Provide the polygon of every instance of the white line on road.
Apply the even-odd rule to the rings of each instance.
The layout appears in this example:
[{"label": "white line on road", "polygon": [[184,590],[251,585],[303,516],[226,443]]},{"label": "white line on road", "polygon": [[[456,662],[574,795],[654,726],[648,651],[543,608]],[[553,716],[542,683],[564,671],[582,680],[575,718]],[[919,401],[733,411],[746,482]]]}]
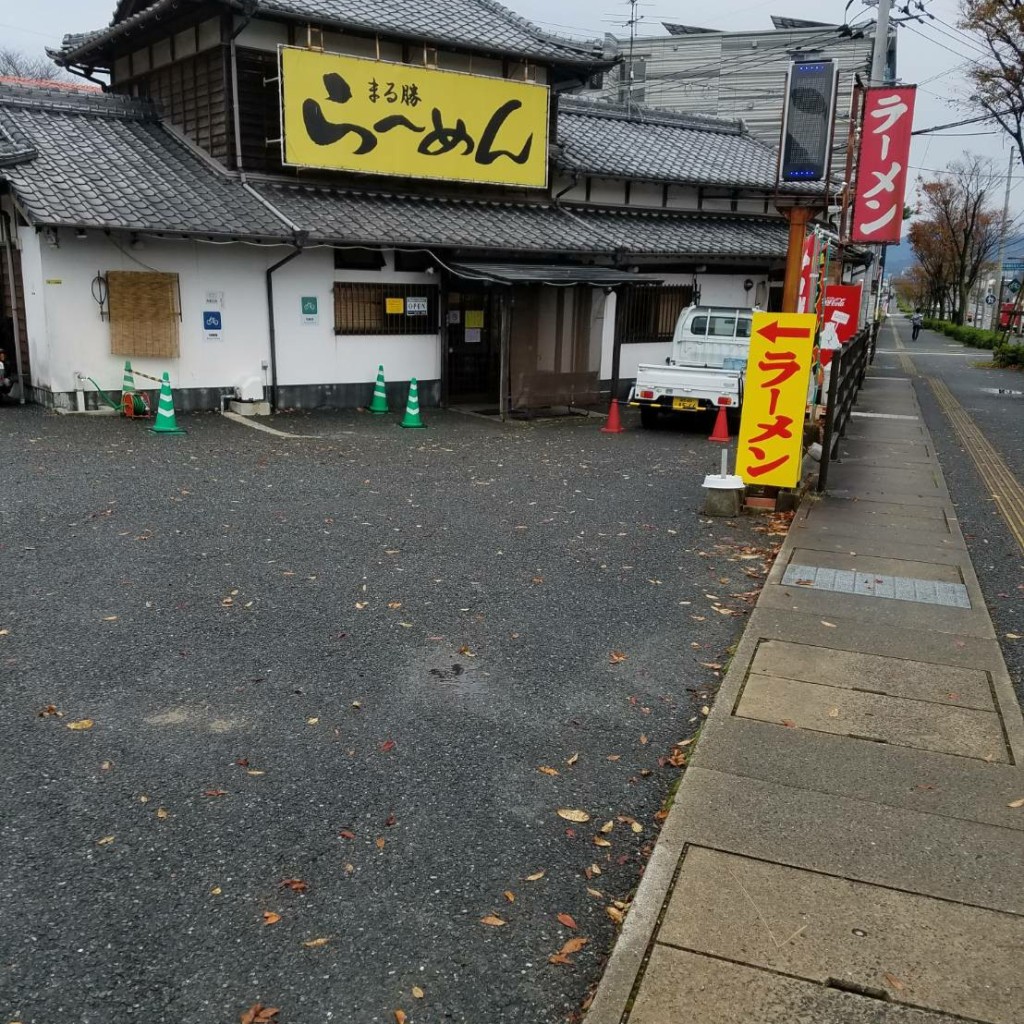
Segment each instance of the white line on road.
[{"label": "white line on road", "polygon": [[850,414],[854,417],[887,419],[896,420],[919,420],[920,417],[913,415],[865,412],[861,411],[855,411]]},{"label": "white line on road", "polygon": [[254,421],[250,418],[228,411],[226,411],[221,414],[232,421],[244,426],[276,436],[291,439],[319,439],[317,435],[302,435],[285,432],[276,429]]}]

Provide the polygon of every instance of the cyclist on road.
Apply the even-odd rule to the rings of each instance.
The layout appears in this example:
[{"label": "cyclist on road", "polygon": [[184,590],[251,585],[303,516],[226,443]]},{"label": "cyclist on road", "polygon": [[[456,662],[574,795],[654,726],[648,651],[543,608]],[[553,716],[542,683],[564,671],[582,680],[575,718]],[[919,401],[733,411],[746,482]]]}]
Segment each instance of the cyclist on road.
[{"label": "cyclist on road", "polygon": [[912,340],[917,340],[923,323],[923,315],[918,307],[915,311],[911,318],[912,332]]}]

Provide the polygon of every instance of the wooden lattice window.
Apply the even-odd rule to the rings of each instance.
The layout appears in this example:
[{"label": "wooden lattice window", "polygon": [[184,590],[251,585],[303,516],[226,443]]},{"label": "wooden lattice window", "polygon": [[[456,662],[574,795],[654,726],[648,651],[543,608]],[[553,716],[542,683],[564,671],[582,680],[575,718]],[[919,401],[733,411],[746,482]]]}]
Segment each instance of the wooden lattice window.
[{"label": "wooden lattice window", "polygon": [[336,282],[334,287],[335,331],[336,335],[412,335],[435,334],[438,329],[438,289],[436,285],[364,283]]},{"label": "wooden lattice window", "polygon": [[179,356],[179,330],[181,310],[178,274],[153,272],[110,271],[106,274],[111,343],[111,353],[118,356],[175,358]]}]

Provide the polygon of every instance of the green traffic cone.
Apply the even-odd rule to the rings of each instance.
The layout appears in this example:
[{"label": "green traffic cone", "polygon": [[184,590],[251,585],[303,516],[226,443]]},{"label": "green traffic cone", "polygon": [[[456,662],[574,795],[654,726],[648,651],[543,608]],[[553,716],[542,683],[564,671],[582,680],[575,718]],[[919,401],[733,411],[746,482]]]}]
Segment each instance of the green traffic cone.
[{"label": "green traffic cone", "polygon": [[389,412],[385,387],[384,368],[382,364],[379,367],[371,402],[368,408],[370,413],[377,415],[383,415]]},{"label": "green traffic cone", "polygon": [[158,408],[154,425],[150,430],[155,433],[185,434],[185,431],[177,426],[170,383],[169,373],[164,372],[162,377]]},{"label": "green traffic cone", "polygon": [[126,359],[124,367],[122,386],[122,394],[130,394],[136,392],[134,377],[130,361]]},{"label": "green traffic cone", "polygon": [[418,384],[416,378],[412,378],[410,381],[409,393],[405,415],[400,425],[402,428],[425,428],[425,424],[422,421],[419,410],[418,389]]}]

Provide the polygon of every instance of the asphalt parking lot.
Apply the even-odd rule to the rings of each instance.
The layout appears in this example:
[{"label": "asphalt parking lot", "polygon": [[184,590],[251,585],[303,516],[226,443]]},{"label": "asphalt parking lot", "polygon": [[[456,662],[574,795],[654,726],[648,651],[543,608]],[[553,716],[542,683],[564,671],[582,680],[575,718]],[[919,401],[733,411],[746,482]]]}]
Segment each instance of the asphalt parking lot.
[{"label": "asphalt parking lot", "polygon": [[6,782],[0,801],[0,873],[8,913],[0,937],[0,1020],[28,1023],[129,1021],[228,1024],[253,1005],[279,1008],[278,1024],[395,1022],[508,1022],[572,1020],[599,976],[621,912],[640,876],[678,767],[718,684],[718,669],[739,634],[777,537],[763,516],[711,521],[699,515],[701,478],[719,464],[706,426],[606,436],[588,419],[503,425],[428,411],[428,431],[408,431],[359,413],[276,417],[274,427],[315,438],[298,440],[256,432],[209,414],[179,418],[187,437],[158,437],[123,419],[63,417],[9,405],[1,410],[0,635]]}]

